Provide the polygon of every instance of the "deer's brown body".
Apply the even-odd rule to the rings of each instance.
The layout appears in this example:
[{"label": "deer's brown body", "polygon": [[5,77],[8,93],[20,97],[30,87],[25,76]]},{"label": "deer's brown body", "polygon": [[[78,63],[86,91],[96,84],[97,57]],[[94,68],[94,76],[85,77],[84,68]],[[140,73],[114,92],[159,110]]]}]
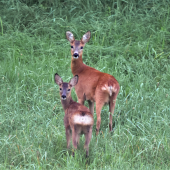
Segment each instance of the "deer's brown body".
[{"label": "deer's brown body", "polygon": [[78,75],[79,77],[79,81],[75,87],[76,92],[78,99],[79,104],[84,104],[84,101],[87,100],[89,104],[89,108],[92,114],[93,112],[94,114],[94,102],[96,102],[96,111],[97,117],[96,130],[96,134],[98,134],[100,126],[101,120],[101,116],[100,116],[103,105],[108,104],[109,104],[110,117],[109,127],[111,132],[112,128],[112,115],[114,112],[115,105],[117,96],[119,92],[119,84],[115,78],[113,76],[106,73],[101,72],[95,69],[84,64],[82,58],[84,44],[89,41],[90,37],[90,32],[88,32],[84,35],[80,41],[76,40],[75,39],[72,33],[68,31],[66,34],[67,39],[70,41],[72,58],[71,59],[71,68],[73,75]]},{"label": "deer's brown body", "polygon": [[70,147],[71,133],[72,130],[72,142],[75,149],[77,149],[77,146],[79,142],[79,137],[81,133],[85,134],[86,141],[85,142],[84,148],[86,149],[86,156],[90,155],[89,154],[89,145],[91,138],[92,134],[92,130],[93,124],[94,123],[93,116],[89,109],[83,105],[80,104],[72,100],[71,95],[71,91],[72,87],[76,84],[78,80],[78,76],[73,77],[70,81],[69,83],[64,83],[60,77],[59,78],[58,74],[55,74],[55,81],[60,87],[60,93],[61,101],[63,108],[65,112],[64,121],[65,131],[66,129],[67,148],[69,148]]}]

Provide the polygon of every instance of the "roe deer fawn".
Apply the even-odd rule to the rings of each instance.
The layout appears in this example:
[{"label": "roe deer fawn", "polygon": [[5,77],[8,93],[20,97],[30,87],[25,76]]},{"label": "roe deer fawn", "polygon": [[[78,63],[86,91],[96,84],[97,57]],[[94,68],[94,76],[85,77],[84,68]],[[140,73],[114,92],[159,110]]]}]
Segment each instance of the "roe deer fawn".
[{"label": "roe deer fawn", "polygon": [[[71,89],[76,85],[78,81],[78,77],[77,75],[72,78],[69,83],[67,83],[63,82],[60,76],[56,73],[55,76],[55,80],[56,84],[58,84],[60,88],[60,96],[62,105],[65,112],[64,121],[65,128],[66,134],[67,143],[67,147],[68,149],[70,145],[71,133],[72,130],[72,143],[75,149],[77,149],[77,146],[79,142],[79,138],[80,134],[81,133],[85,134],[85,143],[84,147],[86,150],[86,158],[89,154],[89,144],[91,139],[92,133],[92,129],[94,121],[93,119],[93,115],[88,108],[72,100],[71,93]],[[73,154],[74,156],[74,151]]]},{"label": "roe deer fawn", "polygon": [[89,108],[92,114],[94,113],[94,102],[96,102],[96,112],[97,116],[96,131],[96,135],[98,135],[101,121],[101,110],[104,104],[109,104],[110,117],[109,128],[111,132],[112,130],[112,116],[114,112],[115,105],[117,96],[119,92],[120,87],[118,82],[113,76],[106,73],[101,72],[95,69],[84,64],[82,59],[83,49],[83,48],[90,38],[90,31],[89,31],[85,34],[83,36],[81,40],[75,40],[74,36],[73,35],[70,31],[66,31],[66,36],[70,43],[71,47],[71,56],[72,54],[71,63],[71,67],[72,73],[73,75],[77,75],[79,76],[79,80],[76,86],[75,85],[75,89],[78,99],[79,104],[84,104],[84,101],[87,100],[89,104]]}]

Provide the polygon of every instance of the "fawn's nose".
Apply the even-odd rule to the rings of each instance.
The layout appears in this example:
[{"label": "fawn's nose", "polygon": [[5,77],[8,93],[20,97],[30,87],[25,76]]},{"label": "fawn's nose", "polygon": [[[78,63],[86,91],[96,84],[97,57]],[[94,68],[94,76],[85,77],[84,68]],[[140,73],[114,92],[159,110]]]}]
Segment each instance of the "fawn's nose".
[{"label": "fawn's nose", "polygon": [[64,100],[66,99],[66,95],[63,95],[61,96],[63,101]]},{"label": "fawn's nose", "polygon": [[79,56],[79,54],[78,53],[74,53],[73,56],[74,58],[78,58]]}]

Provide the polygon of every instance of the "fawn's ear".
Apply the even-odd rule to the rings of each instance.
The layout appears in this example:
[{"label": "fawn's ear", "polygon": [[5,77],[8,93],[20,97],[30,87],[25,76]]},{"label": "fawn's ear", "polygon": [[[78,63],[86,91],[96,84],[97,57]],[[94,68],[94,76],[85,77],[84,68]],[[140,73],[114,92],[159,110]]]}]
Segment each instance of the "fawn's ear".
[{"label": "fawn's ear", "polygon": [[73,87],[74,86],[78,83],[78,75],[76,75],[70,80],[69,84],[71,84],[69,85]]},{"label": "fawn's ear", "polygon": [[73,34],[69,31],[67,31],[66,34],[66,36],[69,42],[72,43],[75,39]]},{"label": "fawn's ear", "polygon": [[85,44],[86,43],[89,41],[91,34],[89,30],[86,34],[84,34],[81,40],[81,42]]},{"label": "fawn's ear", "polygon": [[54,78],[57,85],[58,83],[59,87],[63,82],[60,76],[56,73],[54,76]]}]

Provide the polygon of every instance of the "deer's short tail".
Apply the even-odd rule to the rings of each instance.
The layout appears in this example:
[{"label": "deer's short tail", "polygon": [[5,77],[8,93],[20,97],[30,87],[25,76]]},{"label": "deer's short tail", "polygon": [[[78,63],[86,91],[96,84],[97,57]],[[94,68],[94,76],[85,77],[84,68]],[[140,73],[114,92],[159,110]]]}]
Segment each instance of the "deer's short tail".
[{"label": "deer's short tail", "polygon": [[72,120],[74,123],[75,124],[84,126],[93,125],[94,119],[93,121],[93,117],[90,113],[84,112],[82,111],[81,113],[81,111],[73,115]]},{"label": "deer's short tail", "polygon": [[104,91],[107,91],[109,94],[109,96],[112,96],[112,93],[117,93],[115,92],[119,91],[119,85],[117,86],[116,84],[112,85],[105,85],[107,84],[103,85],[101,89]]}]

